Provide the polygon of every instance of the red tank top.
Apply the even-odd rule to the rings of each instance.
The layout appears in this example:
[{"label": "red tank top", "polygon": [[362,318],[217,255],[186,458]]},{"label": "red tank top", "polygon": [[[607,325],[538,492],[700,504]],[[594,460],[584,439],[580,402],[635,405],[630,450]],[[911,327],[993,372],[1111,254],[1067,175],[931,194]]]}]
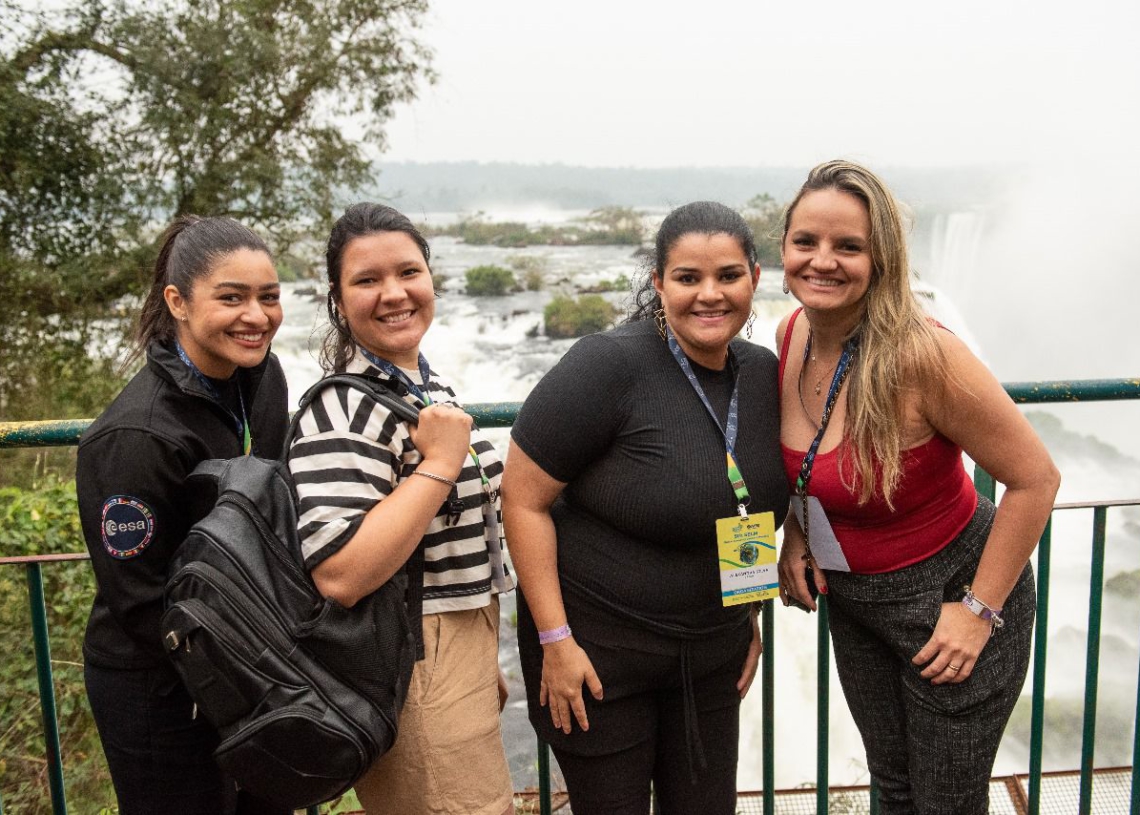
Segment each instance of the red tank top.
[{"label": "red tank top", "polygon": [[[860,506],[856,495],[843,484],[839,470],[840,448],[815,456],[809,493],[820,501],[852,572],[867,574],[889,572],[920,562],[941,550],[957,536],[972,518],[977,506],[977,494],[963,464],[961,448],[942,435],[936,433],[930,440],[903,453],[901,478],[894,497],[895,510],[890,510],[881,498],[873,497]],[[786,475],[793,491],[806,451],[795,451],[781,444]],[[779,358],[779,385],[782,392],[788,350],[799,308],[789,321]]]}]

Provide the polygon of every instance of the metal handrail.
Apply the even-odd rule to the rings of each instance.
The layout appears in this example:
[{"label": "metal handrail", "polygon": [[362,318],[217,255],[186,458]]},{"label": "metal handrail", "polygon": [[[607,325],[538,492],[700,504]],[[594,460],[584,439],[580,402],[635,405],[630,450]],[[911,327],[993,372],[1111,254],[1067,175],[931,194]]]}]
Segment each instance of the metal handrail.
[{"label": "metal handrail", "polygon": [[[1096,380],[1069,380],[1003,383],[1003,387],[1016,403],[1023,404],[1106,401],[1140,398],[1140,377]],[[76,444],[92,419],[23,422],[0,422],[0,449],[26,447],[69,446]],[[474,403],[465,407],[482,427],[510,427],[521,406],[521,402]]]},{"label": "metal handrail", "polygon": [[[1080,814],[1091,813],[1096,704],[1107,509],[1140,504],[1140,499],[1056,505],[1055,510],[1090,508],[1094,509],[1093,560],[1090,581],[1089,637],[1086,665],[1085,703],[1081,767]],[[43,590],[40,563],[85,559],[86,553],[0,558],[0,565],[24,565],[27,571],[40,697],[44,721],[53,814],[66,815],[66,808]],[[1006,383],[1004,387],[1014,401],[1023,404],[1140,399],[1140,379],[1122,379]],[[763,807],[765,815],[775,814],[774,731],[774,608],[770,602],[765,605],[760,619],[765,646],[761,665]],[[828,812],[828,758],[830,655],[826,598],[822,598],[818,619],[818,669],[817,812],[822,815]],[[1033,656],[1029,796],[1029,815],[1040,813],[1045,673],[1047,636],[1036,636]],[[0,423],[0,448],[65,446],[76,445],[91,420]],[[1047,632],[1051,543],[1051,523],[1046,528],[1038,548],[1038,587],[1037,632]],[[522,403],[474,403],[466,408],[483,427],[510,427]],[[552,812],[548,748],[540,742],[538,753],[541,813]],[[1138,687],[1134,743],[1131,812],[1140,815],[1140,781],[1135,770],[1140,759],[1140,691]],[[996,488],[992,478],[979,469],[974,476],[979,492],[992,498]],[[876,789],[871,785],[871,812],[878,812]],[[316,806],[307,811],[316,815]],[[0,815],[4,807],[0,796]]]}]

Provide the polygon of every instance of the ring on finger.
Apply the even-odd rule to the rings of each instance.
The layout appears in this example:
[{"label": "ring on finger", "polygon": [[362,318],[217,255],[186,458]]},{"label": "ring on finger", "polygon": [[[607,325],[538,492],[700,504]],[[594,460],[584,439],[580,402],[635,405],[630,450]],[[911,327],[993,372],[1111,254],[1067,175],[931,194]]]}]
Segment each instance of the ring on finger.
[{"label": "ring on finger", "polygon": [[958,666],[951,664],[949,666],[948,664],[948,669],[956,673],[960,671],[961,666]]}]

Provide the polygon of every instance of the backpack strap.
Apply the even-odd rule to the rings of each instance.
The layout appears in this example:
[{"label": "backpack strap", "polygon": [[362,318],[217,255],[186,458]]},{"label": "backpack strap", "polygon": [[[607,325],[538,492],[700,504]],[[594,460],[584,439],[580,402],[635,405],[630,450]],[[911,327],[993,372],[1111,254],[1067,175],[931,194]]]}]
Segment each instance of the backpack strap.
[{"label": "backpack strap", "polygon": [[[342,385],[364,393],[386,408],[398,418],[411,424],[418,424],[419,409],[393,393],[384,380],[360,374],[334,374],[318,381],[303,394],[286,433],[282,454],[282,462],[286,461],[301,418],[307,408],[316,397],[327,388]],[[408,575],[408,584],[405,596],[408,617],[416,643],[417,661],[425,657],[422,622],[424,560],[424,549],[422,539],[403,567]]]},{"label": "backpack strap", "polygon": [[415,425],[418,421],[419,409],[397,396],[378,378],[352,374],[336,374],[322,379],[310,387],[300,399],[297,411],[290,422],[283,445],[282,460],[286,460],[302,416],[306,409],[317,396],[327,388],[342,385],[359,391],[371,397],[402,420]]}]

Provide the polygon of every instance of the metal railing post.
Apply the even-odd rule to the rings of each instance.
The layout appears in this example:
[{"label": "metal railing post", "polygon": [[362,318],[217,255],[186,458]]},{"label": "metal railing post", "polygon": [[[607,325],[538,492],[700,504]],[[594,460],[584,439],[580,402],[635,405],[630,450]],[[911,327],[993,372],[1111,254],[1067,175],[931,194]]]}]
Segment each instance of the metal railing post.
[{"label": "metal railing post", "polygon": [[763,651],[762,656],[762,765],[763,791],[763,815],[775,815],[774,746],[775,701],[774,686],[774,600],[763,604],[761,614]]},{"label": "metal railing post", "polygon": [[551,815],[552,809],[549,746],[539,738],[538,745],[538,774],[540,811],[541,815]]},{"label": "metal railing post", "polygon": [[880,815],[879,788],[877,783],[872,776],[870,783],[869,795],[870,807],[870,815]]},{"label": "metal railing post", "polygon": [[828,759],[829,755],[829,689],[830,669],[829,610],[826,596],[820,595],[817,599],[818,614],[817,637],[817,808],[817,815],[827,815],[829,803]]},{"label": "metal railing post", "polygon": [[1091,815],[1095,729],[1096,725],[1097,687],[1099,671],[1099,653],[1103,586],[1107,507],[1098,506],[1094,508],[1094,523],[1090,587],[1088,632],[1080,782],[1079,815]]},{"label": "metal railing post", "polygon": [[1033,675],[1028,791],[1028,815],[1039,815],[1040,807],[1047,649],[1052,517],[1050,518],[1042,534],[1038,549],[1037,574],[1037,604],[1034,639]]},{"label": "metal railing post", "polygon": [[37,676],[45,738],[45,750],[53,814],[66,815],[67,810],[65,796],[59,732],[51,661],[46,608],[40,563],[26,564],[26,569]]},{"label": "metal railing post", "polygon": [[[1134,734],[1133,755],[1131,777],[1131,784],[1130,811],[1131,815],[1140,815],[1140,780],[1137,776],[1137,764],[1140,760],[1140,685],[1138,683],[1136,712],[1134,723]],[[1137,673],[1140,675],[1140,668]]]},{"label": "metal railing post", "polygon": [[974,485],[977,492],[992,502],[996,496],[996,483],[992,476],[979,466],[975,466],[974,473]]}]

